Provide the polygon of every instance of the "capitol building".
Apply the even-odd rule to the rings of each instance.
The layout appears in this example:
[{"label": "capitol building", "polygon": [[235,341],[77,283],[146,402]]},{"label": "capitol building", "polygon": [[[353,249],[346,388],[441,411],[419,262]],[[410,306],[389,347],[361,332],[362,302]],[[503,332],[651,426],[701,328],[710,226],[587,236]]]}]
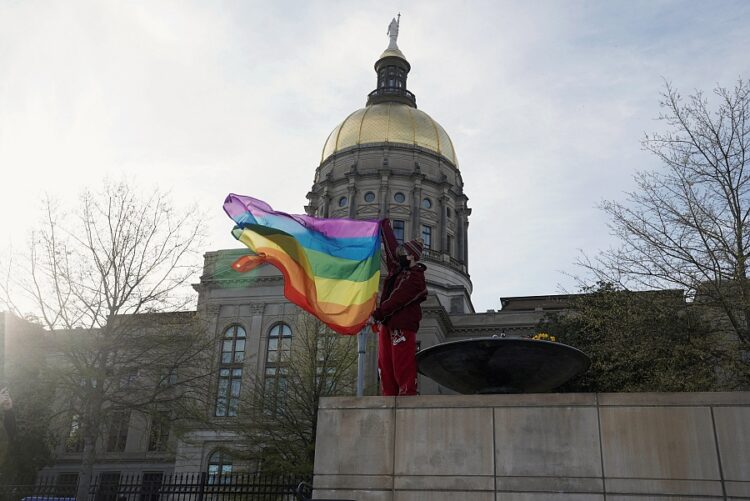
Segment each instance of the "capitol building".
[{"label": "capitol building", "polygon": [[[546,311],[564,309],[566,296],[517,297],[501,299],[497,311],[476,312],[472,303],[472,285],[469,258],[471,209],[461,174],[460,155],[445,128],[418,106],[418,95],[407,86],[412,67],[392,32],[390,44],[375,61],[375,88],[366,94],[365,106],[343,118],[322,141],[321,153],[304,206],[307,214],[325,218],[379,219],[388,217],[400,242],[421,237],[425,242],[424,260],[429,297],[422,305],[424,316],[418,334],[418,350],[446,341],[500,334],[517,337],[531,334]],[[199,294],[195,312],[223,345],[216,344],[217,392],[213,416],[229,420],[235,390],[247,387],[251,373],[272,377],[272,352],[295,338],[293,318],[302,310],[284,298],[282,274],[273,266],[263,265],[246,274],[234,271],[230,265],[248,250],[240,249],[206,251],[202,277],[194,287]],[[148,450],[152,425],[135,415],[130,418],[123,442],[123,454],[103,456],[95,472],[154,475],[206,471],[232,464],[223,447],[236,440],[232,433],[197,429],[184,438],[170,436],[169,447],[161,451]],[[55,464],[45,469],[46,474],[74,476],[81,456],[60,450]],[[376,338],[370,335],[366,357],[366,393],[377,393]],[[453,392],[420,375],[419,390],[421,394],[448,394]],[[223,340],[243,356],[224,358]]]}]

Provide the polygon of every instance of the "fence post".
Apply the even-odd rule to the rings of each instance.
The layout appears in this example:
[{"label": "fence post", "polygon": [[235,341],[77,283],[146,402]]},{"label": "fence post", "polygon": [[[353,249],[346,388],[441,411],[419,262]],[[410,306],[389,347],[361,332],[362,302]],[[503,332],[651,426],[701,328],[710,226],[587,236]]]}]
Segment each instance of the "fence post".
[{"label": "fence post", "polygon": [[205,485],[207,480],[205,471],[200,473],[199,481],[199,485],[198,500],[196,501],[203,501],[204,497]]},{"label": "fence post", "polygon": [[[91,477],[91,480],[89,486],[88,498],[89,500],[93,500],[96,492],[97,486],[99,480],[99,476],[98,474],[95,478],[92,473]],[[79,501],[88,501],[86,500],[76,500]]]}]

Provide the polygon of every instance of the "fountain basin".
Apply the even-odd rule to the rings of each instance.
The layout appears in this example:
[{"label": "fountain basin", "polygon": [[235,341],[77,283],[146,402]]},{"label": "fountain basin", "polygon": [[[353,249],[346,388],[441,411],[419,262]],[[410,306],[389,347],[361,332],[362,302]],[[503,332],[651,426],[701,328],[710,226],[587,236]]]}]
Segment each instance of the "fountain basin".
[{"label": "fountain basin", "polygon": [[426,348],[417,353],[418,372],[446,387],[463,394],[526,393],[548,392],[588,369],[590,362],[589,357],[579,350],[562,343],[521,338],[505,338],[489,337],[447,342]]}]

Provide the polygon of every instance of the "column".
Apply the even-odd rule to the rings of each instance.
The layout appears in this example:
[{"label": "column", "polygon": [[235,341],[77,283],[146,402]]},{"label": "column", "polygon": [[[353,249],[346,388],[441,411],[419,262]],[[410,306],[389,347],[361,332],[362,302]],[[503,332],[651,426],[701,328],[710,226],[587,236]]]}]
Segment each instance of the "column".
[{"label": "column", "polygon": [[354,219],[356,218],[356,213],[357,203],[356,198],[358,190],[357,190],[354,177],[349,177],[348,191],[347,194],[349,202],[349,218]]},{"label": "column", "polygon": [[449,198],[447,194],[447,190],[444,189],[439,201],[439,209],[440,213],[439,217],[440,225],[440,249],[443,254],[449,254],[448,241],[448,222],[446,214],[446,210],[448,206],[448,202]]},{"label": "column", "polygon": [[378,195],[380,201],[379,216],[381,219],[384,218],[389,217],[389,209],[388,211],[389,204],[390,192],[389,181],[390,171],[387,169],[382,169],[379,171],[381,178],[380,183],[380,187]]},{"label": "column", "polygon": [[415,239],[421,237],[421,206],[422,192],[421,177],[414,177],[413,175],[414,186],[411,193],[412,201],[411,227],[412,225],[411,237],[406,239]]}]

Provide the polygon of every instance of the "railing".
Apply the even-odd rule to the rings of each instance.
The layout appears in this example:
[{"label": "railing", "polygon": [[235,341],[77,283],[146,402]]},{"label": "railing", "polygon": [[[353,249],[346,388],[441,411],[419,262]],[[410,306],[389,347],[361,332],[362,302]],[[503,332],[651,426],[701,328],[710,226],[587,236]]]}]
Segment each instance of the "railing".
[{"label": "railing", "polygon": [[[108,472],[97,475],[90,487],[87,501],[262,501],[290,501],[300,499],[295,492],[300,482],[311,482],[312,478],[298,475],[274,475],[259,473],[237,473],[217,475],[211,475],[204,473],[180,474],[166,474],[159,472],[146,472],[142,474],[121,474],[113,472]],[[75,500],[77,485],[68,484],[62,485],[50,479],[42,479],[34,486],[0,486],[0,501],[32,501]]]},{"label": "railing", "polygon": [[440,263],[447,265],[461,272],[465,273],[465,266],[462,262],[439,251],[434,250],[430,249],[424,249],[423,254],[423,259]]},{"label": "railing", "polygon": [[405,89],[392,87],[385,87],[383,88],[379,88],[369,93],[367,97],[382,96],[403,96],[414,101],[417,97],[411,92]]}]

